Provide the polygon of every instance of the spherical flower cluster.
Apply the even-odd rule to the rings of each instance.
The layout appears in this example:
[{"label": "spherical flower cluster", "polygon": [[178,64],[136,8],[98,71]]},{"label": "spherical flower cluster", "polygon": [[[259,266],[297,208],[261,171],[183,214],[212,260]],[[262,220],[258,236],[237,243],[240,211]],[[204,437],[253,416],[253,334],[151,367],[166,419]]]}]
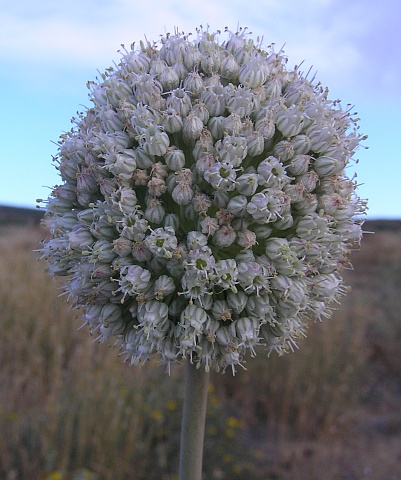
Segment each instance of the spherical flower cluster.
[{"label": "spherical flower cluster", "polygon": [[246,354],[254,355],[257,344],[280,354],[294,348],[310,322],[330,316],[332,306],[345,291],[340,271],[349,264],[349,250],[361,240],[361,221],[355,217],[364,211],[364,204],[355,194],[356,182],[344,173],[362,138],[350,111],[344,111],[338,101],[328,100],[328,91],[304,76],[298,69],[286,70],[286,57],[270,48],[266,51],[254,43],[243,29],[236,33],[225,32],[227,39],[220,43],[219,36],[199,29],[195,38],[183,34],[167,35],[157,44],[141,43],[138,49],[124,50],[119,64],[88,85],[93,106],[73,119],[74,127],[61,137],[56,162],[63,184],[54,188],[47,202],[46,223],[50,229],[50,238],[44,241],[41,251],[51,275],[65,276],[65,289],[73,305],[84,309],[84,321],[101,343],[114,336],[124,357],[132,364],[145,363],[154,353],[168,366],[187,357],[200,366],[220,370],[241,364]]}]

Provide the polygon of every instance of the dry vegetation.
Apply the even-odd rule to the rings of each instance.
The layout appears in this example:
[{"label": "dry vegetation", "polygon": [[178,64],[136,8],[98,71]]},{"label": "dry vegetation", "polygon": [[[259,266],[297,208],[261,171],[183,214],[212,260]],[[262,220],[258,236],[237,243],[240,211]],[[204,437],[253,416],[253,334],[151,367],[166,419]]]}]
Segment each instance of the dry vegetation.
[{"label": "dry vegetation", "polygon": [[[266,359],[263,351],[247,362],[247,370],[237,374],[213,375],[210,391],[205,450],[205,479],[348,480],[372,479],[393,480],[401,478],[401,456],[399,447],[401,439],[401,280],[401,227],[397,226],[365,236],[362,250],[353,255],[354,271],[346,274],[353,289],[331,320],[313,326],[297,353],[278,358]],[[44,233],[36,228],[2,226],[0,232],[0,478],[7,480],[76,480],[175,479],[177,470],[182,386],[182,368],[175,368],[170,378],[158,365],[131,368],[123,364],[117,349],[94,343],[85,328],[77,331],[81,324],[78,312],[69,310],[55,283],[47,277],[33,250]]]}]

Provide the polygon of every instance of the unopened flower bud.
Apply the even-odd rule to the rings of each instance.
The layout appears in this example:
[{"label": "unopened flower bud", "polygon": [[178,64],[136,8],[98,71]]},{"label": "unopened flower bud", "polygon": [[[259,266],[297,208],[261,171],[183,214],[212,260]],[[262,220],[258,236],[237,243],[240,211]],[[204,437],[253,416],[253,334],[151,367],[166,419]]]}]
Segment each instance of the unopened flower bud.
[{"label": "unopened flower bud", "polygon": [[176,147],[173,146],[168,148],[166,153],[165,156],[165,161],[170,170],[175,171],[179,170],[183,168],[185,164],[185,156],[182,150],[181,150]]},{"label": "unopened flower bud", "polygon": [[223,225],[214,235],[214,242],[217,246],[226,247],[230,246],[235,240],[236,236],[236,234],[233,228],[229,225]]},{"label": "unopened flower bud", "polygon": [[244,217],[247,213],[247,206],[248,202],[247,198],[243,195],[238,195],[230,199],[227,206],[227,210],[234,216],[240,218]]},{"label": "unopened flower bud", "polygon": [[203,123],[201,119],[196,115],[192,113],[185,118],[183,124],[182,134],[184,143],[188,145],[193,145],[197,139],[198,139],[203,128]]},{"label": "unopened flower bud", "polygon": [[179,132],[182,130],[183,126],[183,120],[180,114],[173,108],[170,108],[165,111],[163,121],[163,127],[166,132],[170,133],[174,133]]},{"label": "unopened flower bud", "polygon": [[192,190],[191,186],[185,183],[179,183],[173,190],[171,195],[173,199],[178,205],[183,206],[190,204],[192,199],[194,195],[194,191]]},{"label": "unopened flower bud", "polygon": [[176,71],[173,67],[166,67],[162,72],[159,78],[161,83],[162,83],[164,91],[170,91],[178,87],[179,86],[180,78]]},{"label": "unopened flower bud", "polygon": [[195,98],[199,98],[204,90],[205,88],[203,81],[199,73],[195,72],[192,72],[188,74],[188,75],[185,79],[183,84],[185,91],[190,92],[191,96]]}]

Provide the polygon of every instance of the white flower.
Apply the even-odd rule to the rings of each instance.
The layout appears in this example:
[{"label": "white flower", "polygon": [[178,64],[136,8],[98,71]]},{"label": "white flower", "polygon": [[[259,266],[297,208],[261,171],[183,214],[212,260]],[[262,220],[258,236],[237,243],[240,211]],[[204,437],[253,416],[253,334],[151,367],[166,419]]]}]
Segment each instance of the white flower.
[{"label": "white flower", "polygon": [[157,257],[172,258],[174,250],[177,248],[177,240],[174,229],[171,227],[162,227],[154,230],[147,236],[145,240],[145,244],[150,251]]},{"label": "white flower", "polygon": [[228,37],[220,44],[216,36],[200,29],[195,37],[175,33],[152,45],[139,42],[139,48],[123,52],[121,61],[89,86],[92,107],[78,116],[72,130],[61,136],[56,164],[63,183],[53,189],[47,203],[46,223],[51,237],[45,241],[40,255],[47,260],[49,274],[62,276],[68,299],[77,307],[83,307],[85,322],[101,342],[115,336],[130,364],[147,362],[155,354],[168,366],[186,357],[208,369],[236,368],[247,354],[255,355],[256,344],[281,354],[296,346],[296,340],[305,335],[309,322],[331,316],[332,306],[346,291],[340,273],[349,260],[349,252],[360,243],[362,233],[360,216],[366,207],[356,194],[357,182],[347,177],[348,168],[362,137],[349,110],[344,111],[338,101],[329,101],[327,91],[303,76],[298,69],[288,69],[286,56],[253,42],[245,31],[222,33]]},{"label": "white flower", "polygon": [[205,310],[201,308],[194,305],[188,305],[181,315],[181,321],[183,326],[188,325],[194,328],[197,333],[201,333],[203,328],[203,324],[208,320],[208,316]]},{"label": "white flower", "polygon": [[215,218],[210,217],[206,216],[200,223],[202,233],[207,234],[205,235],[210,236],[214,234],[219,228],[218,220]]},{"label": "white flower", "polygon": [[268,189],[253,195],[247,206],[247,211],[254,219],[257,223],[267,223],[276,221],[277,219],[281,217],[282,209],[283,192],[277,189]]},{"label": "white flower", "polygon": [[209,183],[216,189],[227,191],[231,191],[235,190],[236,184],[236,172],[233,166],[226,163],[216,162],[207,169],[204,173],[204,179]]},{"label": "white flower", "polygon": [[216,264],[214,269],[215,275],[215,283],[220,286],[225,290],[230,290],[235,293],[237,292],[236,284],[237,284],[238,273],[237,264],[234,259],[229,259],[225,260],[219,260]]},{"label": "white flower", "polygon": [[257,88],[265,83],[270,72],[270,69],[267,61],[262,57],[258,57],[250,60],[242,65],[239,72],[238,79],[245,87],[252,88]]},{"label": "white flower", "polygon": [[147,270],[143,268],[138,265],[133,265],[122,269],[121,277],[118,281],[121,291],[124,295],[128,295],[135,296],[144,292],[148,288],[151,277],[151,273]]},{"label": "white flower", "polygon": [[261,162],[258,166],[257,171],[259,175],[259,181],[260,185],[271,188],[276,187],[282,188],[291,180],[287,177],[285,169],[282,163],[276,158],[272,156],[270,156]]},{"label": "white flower", "polygon": [[264,292],[269,290],[269,286],[268,273],[265,267],[255,262],[241,262],[238,266],[238,282],[245,292],[248,293],[256,292],[257,295]]},{"label": "white flower", "polygon": [[150,125],[146,128],[140,128],[140,134],[138,140],[143,147],[145,152],[149,155],[153,155],[160,156],[165,154],[169,145],[169,138],[167,134],[160,129],[162,128]]},{"label": "white flower", "polygon": [[163,275],[156,279],[154,286],[154,290],[155,298],[158,300],[163,300],[163,298],[174,292],[176,288],[174,281],[172,278],[166,275]]},{"label": "white flower", "polygon": [[193,231],[188,233],[186,242],[189,250],[199,249],[199,248],[207,246],[208,241],[206,236],[202,233],[197,231]]},{"label": "white flower", "polygon": [[72,231],[67,233],[67,238],[69,243],[69,247],[73,250],[83,251],[84,250],[91,245],[92,245],[94,240],[92,234],[86,228],[78,226],[79,227]]},{"label": "white flower", "polygon": [[168,316],[168,306],[164,303],[156,300],[152,300],[140,305],[137,315],[139,323],[139,326],[144,327],[144,334],[148,339],[149,336],[156,337],[164,337],[169,327]]}]

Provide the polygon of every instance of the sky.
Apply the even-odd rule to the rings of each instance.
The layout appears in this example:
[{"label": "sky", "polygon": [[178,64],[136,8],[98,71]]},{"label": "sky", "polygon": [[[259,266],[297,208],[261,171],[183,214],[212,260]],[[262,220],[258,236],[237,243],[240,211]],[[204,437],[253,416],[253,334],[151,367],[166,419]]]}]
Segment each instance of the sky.
[{"label": "sky", "polygon": [[283,47],[290,69],[302,63],[305,72],[311,68],[320,82],[329,88],[331,99],[342,99],[343,105],[352,104],[360,119],[360,131],[369,136],[365,143],[368,149],[360,148],[355,157],[358,161],[347,175],[357,174],[358,194],[363,199],[368,199],[368,219],[401,219],[401,161],[398,143],[401,137],[401,31],[399,24],[401,4],[398,0],[334,0],[262,0],[251,2],[240,0],[204,0],[200,2],[167,0],[66,0],[62,1],[0,0],[0,168],[0,205],[35,207],[37,198],[47,198],[53,186],[62,183],[51,159],[56,154],[59,135],[71,128],[70,119],[85,106],[90,106],[86,84],[119,59],[122,44],[129,46],[142,40],[156,41],[168,31],[194,32],[199,25],[208,26],[210,31],[247,27],[252,33],[252,38],[263,37],[263,45],[275,44],[278,50]]}]

